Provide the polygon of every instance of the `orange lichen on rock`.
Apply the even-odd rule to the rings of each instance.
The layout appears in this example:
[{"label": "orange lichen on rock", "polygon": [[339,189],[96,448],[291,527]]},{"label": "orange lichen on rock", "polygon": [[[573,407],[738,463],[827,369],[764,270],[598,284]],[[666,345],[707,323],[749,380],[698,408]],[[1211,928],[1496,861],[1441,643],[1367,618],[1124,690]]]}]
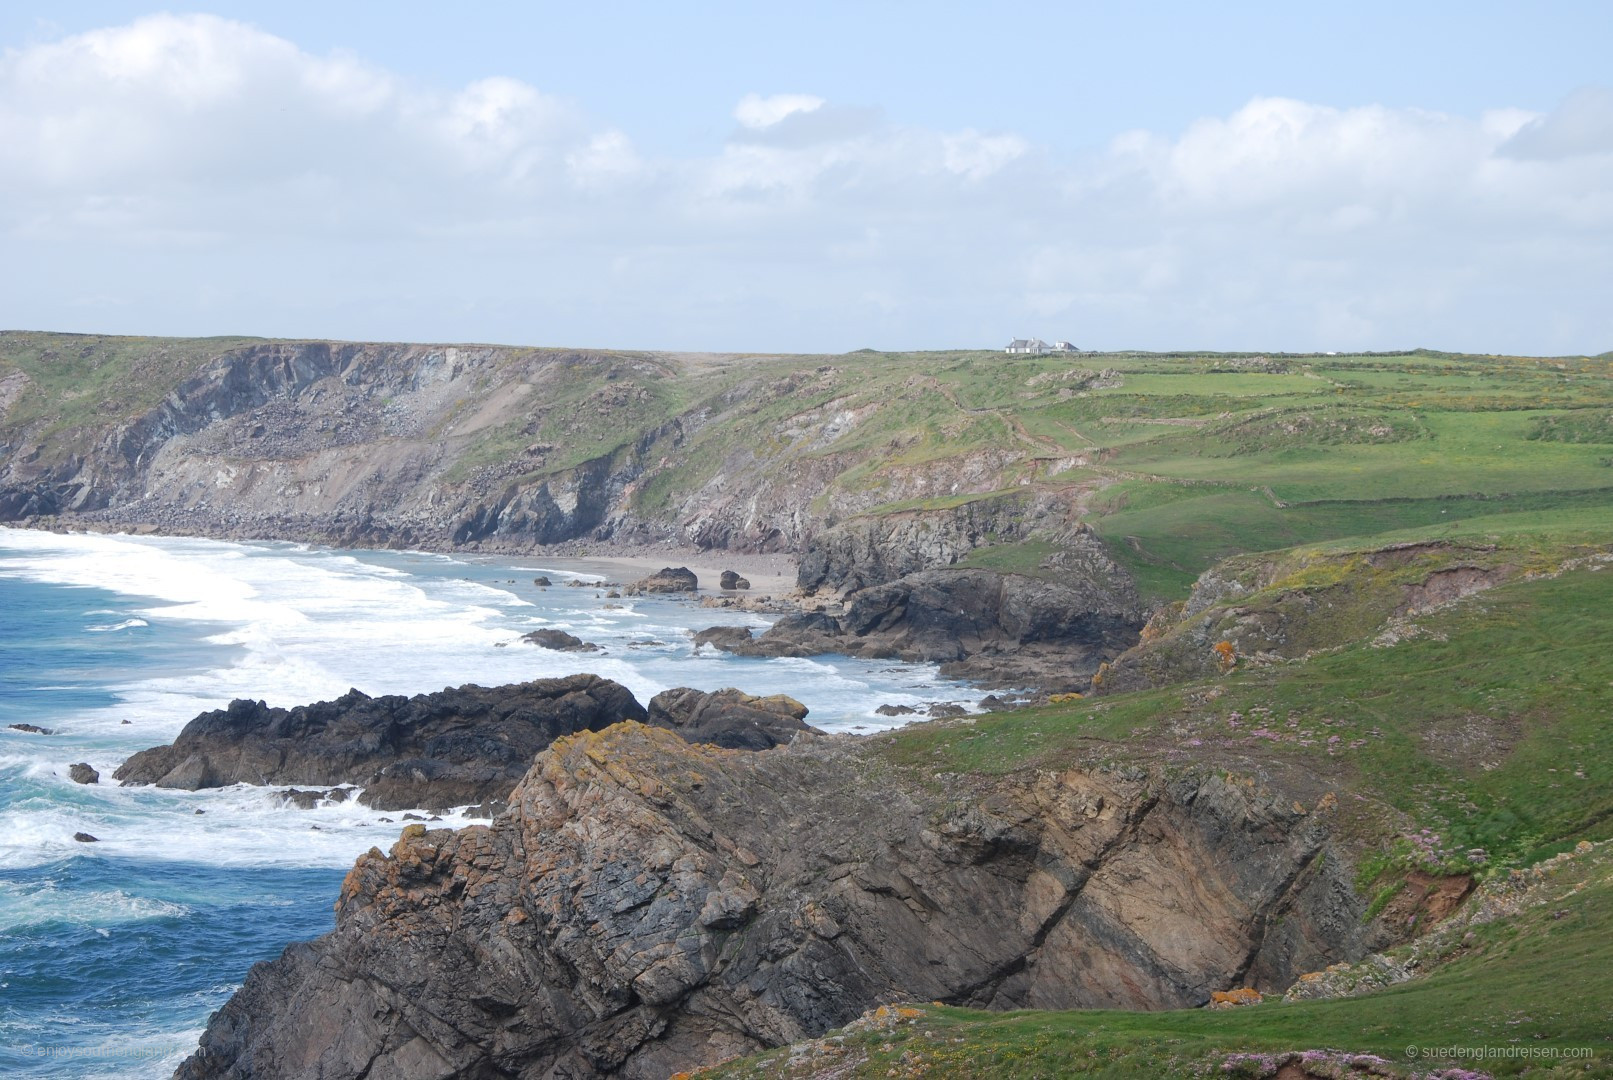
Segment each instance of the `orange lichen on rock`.
[{"label": "orange lichen on rock", "polygon": [[1252,988],[1241,988],[1228,991],[1213,991],[1208,1007],[1212,1009],[1224,1009],[1261,1004],[1264,996],[1258,991]]}]

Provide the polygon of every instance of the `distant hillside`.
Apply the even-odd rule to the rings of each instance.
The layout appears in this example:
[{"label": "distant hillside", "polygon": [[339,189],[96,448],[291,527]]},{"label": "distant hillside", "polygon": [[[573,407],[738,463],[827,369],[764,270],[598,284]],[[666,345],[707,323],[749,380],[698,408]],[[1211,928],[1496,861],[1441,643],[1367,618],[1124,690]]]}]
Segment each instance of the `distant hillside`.
[{"label": "distant hillside", "polygon": [[207,339],[173,340],[12,332],[0,335],[0,520],[75,521],[218,535],[509,551],[558,542],[677,542],[702,547],[808,553],[803,585],[841,589],[957,562],[1057,576],[1061,545],[1084,524],[1096,530],[1154,598],[1175,599],[1213,562],[1241,552],[1556,510],[1601,514],[1613,493],[1613,447],[1599,441],[1613,400],[1613,361],[1445,355],[1089,354],[1035,357],[986,352],[722,357],[526,348]]}]

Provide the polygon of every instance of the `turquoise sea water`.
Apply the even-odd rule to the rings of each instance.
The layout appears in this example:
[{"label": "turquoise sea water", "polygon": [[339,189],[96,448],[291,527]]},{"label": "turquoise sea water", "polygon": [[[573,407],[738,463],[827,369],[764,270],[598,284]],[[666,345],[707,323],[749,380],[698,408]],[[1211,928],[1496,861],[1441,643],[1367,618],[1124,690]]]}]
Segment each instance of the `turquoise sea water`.
[{"label": "turquoise sea water", "polygon": [[[571,578],[566,566],[529,561],[471,562],[423,553],[341,552],[292,545],[52,534],[0,529],[0,1076],[166,1076],[192,1048],[209,1014],[238,986],[251,964],[329,929],[339,881],[357,854],[395,839],[401,814],[371,812],[353,801],[304,811],[281,804],[277,789],[244,787],[193,793],[117,787],[110,774],[134,751],[169,741],[196,714],[244,696],[286,706],[337,696],[352,686],[370,693],[417,693],[470,682],[488,685],[588,670],[626,684],[642,700],[677,685],[790,694],[810,706],[810,722],[831,730],[868,731],[895,723],[874,713],[878,705],[973,700],[968,691],[924,666],[832,658],[760,660],[693,650],[687,631],[723,621],[765,624],[766,618],[720,613],[669,599],[608,600],[595,588],[535,588],[532,577]],[[565,629],[606,649],[582,658],[526,646],[519,635],[542,625]],[[72,784],[67,766],[83,760],[101,772],[97,786]],[[45,727],[49,736],[10,730],[13,723]]]}]

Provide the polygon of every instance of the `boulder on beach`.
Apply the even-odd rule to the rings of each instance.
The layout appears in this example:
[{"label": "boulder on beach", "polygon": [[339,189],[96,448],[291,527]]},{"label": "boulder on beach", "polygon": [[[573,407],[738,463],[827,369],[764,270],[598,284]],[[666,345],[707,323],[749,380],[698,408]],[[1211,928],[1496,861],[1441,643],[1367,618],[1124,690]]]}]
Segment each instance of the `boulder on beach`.
[{"label": "boulder on beach", "polygon": [[724,570],[721,575],[720,586],[723,590],[747,590],[751,588],[751,582],[732,570]]},{"label": "boulder on beach", "polygon": [[665,567],[655,573],[633,583],[627,587],[628,594],[691,592],[698,590],[698,577],[686,567]]}]

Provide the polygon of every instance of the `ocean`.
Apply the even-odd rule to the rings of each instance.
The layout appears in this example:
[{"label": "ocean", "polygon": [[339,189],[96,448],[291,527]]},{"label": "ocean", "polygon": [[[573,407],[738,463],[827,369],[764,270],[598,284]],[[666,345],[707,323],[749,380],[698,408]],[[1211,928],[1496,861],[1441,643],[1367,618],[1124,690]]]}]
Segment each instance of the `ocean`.
[{"label": "ocean", "polygon": [[[564,587],[566,579],[603,580],[558,563],[529,559],[474,560],[419,552],[341,551],[290,544],[50,533],[0,528],[0,1075],[11,1077],[166,1077],[193,1048],[208,1017],[240,984],[251,965],[331,928],[338,884],[356,856],[373,846],[388,847],[402,827],[401,812],[373,812],[353,801],[304,811],[282,803],[278,789],[241,786],[199,793],[118,787],[111,772],[136,750],[169,742],[192,717],[243,696],[286,707],[336,697],[353,687],[373,695],[418,693],[471,683],[490,685],[589,671],[625,684],[642,702],[673,685],[790,694],[810,707],[808,722],[830,731],[869,732],[903,723],[874,712],[879,705],[974,700],[967,687],[939,678],[934,667],[833,657],[764,660],[693,649],[688,632],[721,622],[765,626],[771,620],[666,598],[607,599],[603,589]],[[564,629],[606,650],[583,656],[545,651],[518,639],[539,626]],[[72,783],[67,768],[80,761],[100,771],[98,785]],[[47,728],[48,736],[13,730],[15,723]],[[542,591],[531,582],[540,574],[557,583]]]}]

